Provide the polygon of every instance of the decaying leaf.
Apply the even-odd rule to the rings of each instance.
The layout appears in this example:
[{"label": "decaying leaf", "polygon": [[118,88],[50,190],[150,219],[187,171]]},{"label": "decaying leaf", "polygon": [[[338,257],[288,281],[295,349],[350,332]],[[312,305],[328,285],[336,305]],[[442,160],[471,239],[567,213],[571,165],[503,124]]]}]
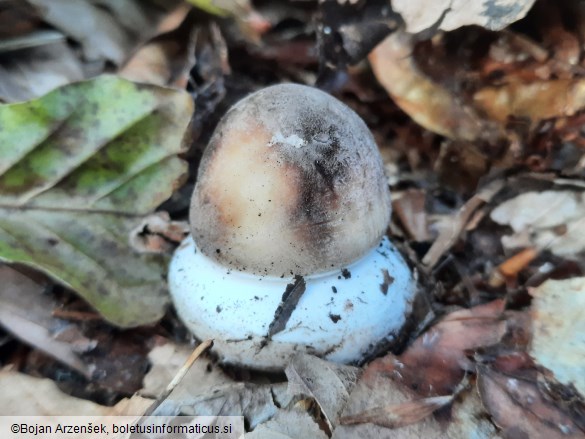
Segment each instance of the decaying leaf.
[{"label": "decaying leaf", "polygon": [[533,334],[530,353],[539,364],[552,371],[556,380],[566,385],[574,385],[584,398],[585,396],[585,277],[578,277],[565,280],[549,280],[540,286],[529,291],[534,298],[532,312]]},{"label": "decaying leaf", "polygon": [[321,410],[331,430],[337,421],[361,372],[359,368],[334,364],[306,354],[298,354],[292,360],[285,370],[288,380],[288,392],[292,395],[302,395],[314,398]]},{"label": "decaying leaf", "polygon": [[0,259],[25,263],[46,272],[81,295],[110,321],[123,327],[153,322],[163,314],[167,298],[164,276],[166,265],[163,255],[138,255],[128,246],[128,237],[142,217],[170,196],[186,169],[186,164],[176,156],[183,150],[182,139],[192,113],[192,99],[184,92],[136,84],[109,76],[60,88],[37,100],[0,106]]},{"label": "decaying leaf", "polygon": [[414,400],[397,404],[388,405],[367,410],[364,412],[341,418],[341,424],[347,425],[367,423],[371,423],[388,428],[398,428],[417,423],[433,413],[433,412],[451,402],[453,398],[452,396],[439,396]]},{"label": "decaying leaf", "polygon": [[562,412],[560,408],[542,397],[536,383],[528,379],[521,379],[505,375],[492,370],[488,367],[479,367],[478,372],[478,387],[483,404],[495,422],[503,431],[504,437],[525,437],[533,439],[563,439],[582,438],[584,433],[576,425],[567,414]]},{"label": "decaying leaf", "polygon": [[[356,415],[362,414],[375,407],[398,406],[404,404],[409,405],[412,401],[420,398],[406,386],[390,375],[377,374],[369,376],[365,375],[359,380],[349,399],[342,419],[350,419]],[[390,429],[380,425],[373,424],[366,420],[364,424],[345,425],[341,424],[336,427],[332,437],[336,439],[371,438],[413,439],[420,438],[447,439],[443,428],[432,416],[419,416],[421,420],[399,428]],[[406,410],[407,418],[415,419],[418,410],[416,406],[410,406],[411,410]],[[425,410],[425,415],[429,412]]]},{"label": "decaying leaf", "polygon": [[[73,50],[67,45],[64,35],[54,31],[47,36],[47,31],[39,31],[37,39],[52,38],[43,45],[41,40],[35,42],[38,46],[34,45],[15,51],[10,51],[9,55],[5,52],[0,68],[0,101],[7,102],[17,102],[36,98],[60,86],[84,79],[81,63],[75,56]],[[36,36],[30,35],[29,40]],[[60,35],[60,39],[55,38]]]},{"label": "decaying leaf", "polygon": [[134,0],[118,1],[101,0],[97,1],[82,0],[73,2],[66,0],[29,0],[30,4],[34,5],[44,20],[54,26],[73,39],[81,44],[86,60],[109,60],[118,65],[122,63],[133,48],[135,44],[153,34],[156,27],[156,23],[161,17],[159,10],[146,2]]},{"label": "decaying leaf", "polygon": [[294,408],[289,410],[281,410],[270,420],[260,425],[253,431],[245,436],[248,439],[304,439],[308,438],[321,439],[328,439],[327,435],[311,417],[309,413],[300,408]]},{"label": "decaying leaf", "polygon": [[412,56],[414,45],[414,37],[403,32],[397,31],[385,39],[370,53],[369,58],[373,70],[379,82],[386,90],[398,106],[418,123],[427,129],[453,139],[468,140],[474,140],[480,138],[493,138],[500,134],[492,127],[488,128],[480,117],[471,107],[467,106],[454,94],[441,85],[432,80],[419,70]]},{"label": "decaying leaf", "polygon": [[506,84],[501,86],[487,87],[480,89],[473,97],[475,106],[493,120],[504,123],[511,117],[526,119],[534,122],[538,122],[544,119],[573,115],[585,107],[585,81],[581,78],[565,79],[539,81],[534,81],[528,84],[516,83]]},{"label": "decaying leaf", "polygon": [[457,400],[453,403],[452,412],[452,418],[447,430],[447,436],[451,439],[464,439],[468,438],[483,439],[492,439],[496,438],[496,427],[485,415],[485,411],[475,385],[473,388],[459,395]]},{"label": "decaying leaf", "polygon": [[[149,397],[159,397],[173,379],[189,357],[193,350],[193,346],[179,345],[166,341],[162,345],[154,347],[148,355],[151,366],[143,381],[144,385],[140,391],[141,395]],[[231,383],[231,379],[226,375],[207,358],[200,357],[191,366],[180,382],[172,391],[170,398],[176,401],[191,398],[194,391],[203,393],[212,388]]]},{"label": "decaying leaf", "polygon": [[251,429],[275,416],[281,407],[288,405],[291,399],[286,390],[286,384],[256,385],[249,383],[236,383],[232,382],[227,384],[204,389],[201,393],[195,385],[191,389],[183,388],[183,395],[178,399],[173,394],[158,407],[154,415],[173,416],[180,414],[191,416],[244,416]]},{"label": "decaying leaf", "polygon": [[440,260],[441,256],[451,248],[456,243],[472,216],[479,207],[488,202],[504,187],[503,181],[496,180],[487,185],[476,193],[473,197],[468,200],[457,213],[451,222],[450,227],[445,227],[441,232],[423,259],[423,263],[429,267],[433,267]]},{"label": "decaying leaf", "polygon": [[512,23],[524,17],[536,0],[443,0],[431,2],[424,0],[391,0],[392,6],[395,11],[401,14],[406,24],[407,30],[412,33],[420,32],[431,28],[435,28],[447,31],[474,24],[493,30],[500,30]]},{"label": "decaying leaf", "polygon": [[374,361],[365,370],[363,380],[374,381],[378,375],[397,377],[405,384],[422,395],[450,395],[463,377],[466,371],[472,371],[474,367],[471,361],[467,358],[466,351],[498,343],[506,331],[506,322],[503,318],[504,303],[501,299],[469,309],[459,310],[447,315],[416,340],[404,353],[397,357],[391,354]]},{"label": "decaying leaf", "polygon": [[[64,330],[68,324],[52,317],[51,312],[57,306],[49,297],[42,295],[43,286],[6,265],[0,265],[0,326],[2,326],[18,338],[67,365],[89,378],[90,374],[88,368],[77,355],[74,345],[57,339],[57,333]],[[78,338],[85,338],[78,333]]]},{"label": "decaying leaf", "polygon": [[187,222],[183,221],[171,221],[170,217],[167,212],[156,212],[144,218],[144,219],[131,233],[129,238],[131,246],[140,253],[169,253],[186,237],[189,232],[189,226]]},{"label": "decaying leaf", "polygon": [[585,193],[573,191],[551,191],[524,193],[502,203],[491,212],[491,219],[499,224],[508,225],[513,229],[514,234],[502,236],[503,247],[510,249],[533,246],[540,250],[549,250],[561,256],[569,256],[577,254],[585,250],[585,235],[583,231],[585,224]]},{"label": "decaying leaf", "polygon": [[128,399],[124,399],[113,407],[101,406],[95,403],[70,396],[60,391],[52,380],[32,377],[3,368],[0,372],[0,412],[4,416],[134,416],[140,416],[153,401],[137,396]]}]

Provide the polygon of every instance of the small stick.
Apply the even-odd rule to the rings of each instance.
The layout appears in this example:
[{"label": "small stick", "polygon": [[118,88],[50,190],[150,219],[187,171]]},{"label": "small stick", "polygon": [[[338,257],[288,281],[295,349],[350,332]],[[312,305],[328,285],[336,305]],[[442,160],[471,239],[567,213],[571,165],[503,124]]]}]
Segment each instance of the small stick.
[{"label": "small stick", "polygon": [[139,425],[145,417],[151,416],[158,407],[162,404],[181,381],[194,363],[204,352],[213,346],[213,340],[207,340],[197,346],[175,376],[167,386],[165,390],[159,398],[147,409],[138,422]]}]

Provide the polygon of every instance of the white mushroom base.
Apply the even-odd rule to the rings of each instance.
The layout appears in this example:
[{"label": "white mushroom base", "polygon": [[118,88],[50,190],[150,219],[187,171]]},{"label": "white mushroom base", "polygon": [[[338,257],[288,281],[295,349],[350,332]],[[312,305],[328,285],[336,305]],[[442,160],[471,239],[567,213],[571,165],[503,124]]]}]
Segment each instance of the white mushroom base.
[{"label": "white mushroom base", "polygon": [[178,315],[199,340],[214,339],[214,350],[223,362],[256,369],[277,371],[284,369],[295,352],[307,352],[337,363],[355,363],[361,360],[381,343],[393,343],[411,311],[416,288],[410,269],[388,238],[384,237],[379,246],[355,263],[343,270],[305,278],[306,288],[283,330],[267,339],[268,331],[287,285],[294,282],[293,278],[260,277],[227,269],[203,255],[196,247],[191,237],[187,237],[175,253],[169,269],[169,287]]}]

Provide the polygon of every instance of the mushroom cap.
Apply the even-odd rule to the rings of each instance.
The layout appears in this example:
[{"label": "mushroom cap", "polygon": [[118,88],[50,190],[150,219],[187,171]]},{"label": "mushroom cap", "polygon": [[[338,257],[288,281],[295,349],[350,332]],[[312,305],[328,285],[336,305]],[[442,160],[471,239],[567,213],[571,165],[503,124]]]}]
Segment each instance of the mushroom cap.
[{"label": "mushroom cap", "polygon": [[283,84],[266,88],[250,95],[231,108],[218,125],[202,158],[190,210],[192,233],[199,249],[207,256],[226,267],[255,274],[271,276],[309,275],[338,269],[354,262],[378,244],[388,225],[391,211],[390,195],[377,145],[365,123],[354,111],[333,97],[314,88],[293,84]]}]

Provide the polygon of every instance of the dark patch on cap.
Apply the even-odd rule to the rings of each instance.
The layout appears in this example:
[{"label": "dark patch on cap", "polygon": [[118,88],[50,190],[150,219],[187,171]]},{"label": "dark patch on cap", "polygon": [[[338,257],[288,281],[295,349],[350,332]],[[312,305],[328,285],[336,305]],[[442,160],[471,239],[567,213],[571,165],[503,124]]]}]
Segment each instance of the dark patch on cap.
[{"label": "dark patch on cap", "polygon": [[341,316],[336,314],[329,313],[329,317],[332,321],[332,322],[336,324],[340,319],[341,321]]},{"label": "dark patch on cap", "polygon": [[337,288],[334,286],[332,286],[332,289],[333,293],[337,293]]},{"label": "dark patch on cap", "polygon": [[216,313],[219,313],[217,314],[221,313],[222,309],[222,307],[218,305],[217,307],[216,305]]},{"label": "dark patch on cap", "polygon": [[350,279],[351,277],[351,273],[347,268],[343,268],[341,272],[342,276],[346,279]]},{"label": "dark patch on cap", "polygon": [[385,295],[387,295],[389,287],[392,285],[395,279],[390,275],[387,269],[383,269],[382,272],[384,278],[383,282],[380,286],[380,288],[381,292]]}]

